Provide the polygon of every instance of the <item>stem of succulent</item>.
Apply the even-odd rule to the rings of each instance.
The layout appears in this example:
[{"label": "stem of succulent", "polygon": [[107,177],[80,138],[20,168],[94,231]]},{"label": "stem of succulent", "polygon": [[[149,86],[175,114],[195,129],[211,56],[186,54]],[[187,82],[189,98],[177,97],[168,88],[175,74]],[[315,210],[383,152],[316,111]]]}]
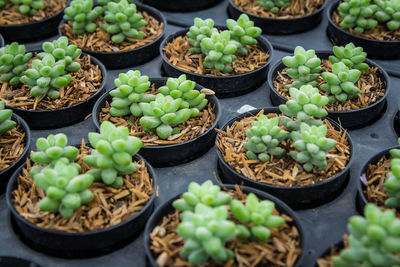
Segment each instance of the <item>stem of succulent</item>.
[{"label": "stem of succulent", "polygon": [[389,30],[394,31],[400,29],[400,1],[398,0],[390,0],[392,1],[384,0],[374,0],[375,3],[378,7],[378,9],[374,15],[375,18],[380,22],[386,23],[386,26]]},{"label": "stem of succulent", "polygon": [[189,43],[192,47],[189,51],[194,54],[200,54],[201,52],[201,40],[207,37],[209,38],[213,32],[218,32],[218,31],[214,26],[214,21],[211,19],[202,20],[201,18],[196,17],[194,20],[194,25],[190,27],[190,28],[186,35],[187,35],[189,39]]},{"label": "stem of succulent", "polygon": [[343,19],[343,21],[339,24],[341,28],[352,29],[358,33],[362,33],[373,28],[377,26],[378,22],[374,17],[374,14],[378,9],[377,5],[370,3],[370,0],[361,0],[357,1],[351,0],[345,0],[340,3],[338,8],[338,12]]},{"label": "stem of succulent", "polygon": [[96,26],[95,21],[98,17],[102,15],[104,11],[103,7],[99,6],[93,8],[93,0],[73,0],[69,6],[64,11],[64,19],[67,21],[71,21],[73,26],[73,34],[82,34],[86,32],[92,33],[96,30]]},{"label": "stem of succulent", "polygon": [[2,101],[0,101],[0,135],[16,127],[17,123],[11,119],[13,112],[11,109],[5,109],[5,103]]},{"label": "stem of succulent", "polygon": [[24,45],[20,45],[16,42],[13,43],[4,47],[0,48],[0,80],[4,82],[8,82],[11,86],[15,87],[19,86],[21,82],[20,80],[28,66],[28,62],[32,57],[32,52],[26,53],[26,49]]},{"label": "stem of succulent", "polygon": [[333,64],[341,62],[345,64],[349,69],[357,69],[362,72],[365,72],[369,67],[370,66],[366,63],[364,61],[367,56],[367,52],[363,52],[363,48],[361,47],[355,47],[354,43],[349,43],[345,46],[334,46],[333,49],[334,57],[333,55],[329,57],[330,62]]},{"label": "stem of succulent", "polygon": [[275,14],[279,12],[282,7],[289,7],[290,5],[290,0],[259,0],[257,1],[257,5],[258,5],[265,8]]}]

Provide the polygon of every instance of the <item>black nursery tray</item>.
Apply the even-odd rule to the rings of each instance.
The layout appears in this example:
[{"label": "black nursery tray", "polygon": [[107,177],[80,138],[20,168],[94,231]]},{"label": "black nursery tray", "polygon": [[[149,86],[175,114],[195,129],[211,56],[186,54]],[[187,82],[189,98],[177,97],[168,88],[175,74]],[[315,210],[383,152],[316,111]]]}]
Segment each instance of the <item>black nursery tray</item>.
[{"label": "black nursery tray", "polygon": [[[331,245],[339,241],[345,232],[348,218],[356,213],[355,203],[357,174],[363,163],[374,154],[379,151],[397,144],[397,136],[393,128],[393,119],[398,109],[400,95],[396,90],[400,85],[400,78],[390,77],[392,89],[388,98],[388,103],[386,111],[378,121],[367,127],[349,132],[354,142],[354,163],[351,169],[351,179],[341,195],[335,200],[322,206],[312,209],[296,211],[304,228],[306,256],[303,263],[305,267],[313,266],[318,255]],[[101,257],[75,260],[51,257],[35,251],[24,244],[14,232],[11,223],[4,195],[0,199],[0,256],[23,258],[31,260],[42,266],[57,266],[61,267],[72,266],[112,266],[116,267],[129,266],[142,267],[146,266],[143,238],[143,234],[123,248]],[[200,158],[189,163],[167,168],[159,168],[155,169],[158,178],[159,194],[155,202],[156,207],[172,196],[185,190],[191,181],[201,182],[210,179],[217,183],[218,177],[216,148],[214,146],[210,151]],[[267,86],[265,82],[263,85],[251,93],[238,97],[221,99],[222,112],[221,125],[240,113],[256,108],[272,107]],[[65,128],[50,130],[32,131],[33,143],[39,137],[54,133],[64,132],[68,135],[70,144],[78,144],[82,138],[87,138],[88,132],[96,130],[90,118],[84,121]],[[141,70],[142,74],[152,77],[159,77],[163,75],[160,68],[162,60],[158,57],[143,65],[133,68]],[[108,71],[107,89],[113,88],[113,81],[119,73],[128,71],[128,69]],[[272,58],[272,64],[289,53],[276,50]],[[290,36],[293,44],[305,44],[305,38]],[[175,32],[181,28],[171,26],[167,26],[167,34]],[[313,44],[320,48],[329,49],[328,43],[324,46],[314,40]],[[28,44],[29,48],[37,48],[39,44]],[[0,267],[3,265],[0,258]]]}]

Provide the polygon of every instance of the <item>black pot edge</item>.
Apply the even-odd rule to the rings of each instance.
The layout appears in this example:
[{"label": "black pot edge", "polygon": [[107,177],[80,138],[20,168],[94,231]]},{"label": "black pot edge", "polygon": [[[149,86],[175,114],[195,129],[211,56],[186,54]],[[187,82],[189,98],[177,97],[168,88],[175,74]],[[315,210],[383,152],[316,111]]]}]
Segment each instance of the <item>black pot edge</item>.
[{"label": "black pot edge", "polygon": [[[148,5],[166,12],[193,12],[210,8],[222,2],[222,0],[210,0],[206,1],[209,2],[207,6],[200,4],[199,5],[194,7],[192,6],[186,6],[178,8],[172,7],[174,8],[168,9],[170,8],[165,8],[165,9],[156,5],[154,7],[153,4],[148,4],[147,1],[140,0],[141,5],[144,1],[145,2],[144,4]],[[172,21],[171,24],[174,24]]]},{"label": "black pot edge", "polygon": [[397,135],[398,136],[400,137],[400,111],[398,111],[394,114],[393,118],[393,122],[392,126],[394,131]]},{"label": "black pot edge", "polygon": [[[284,202],[276,197],[272,195],[251,187],[243,186],[238,186],[244,191],[251,192],[255,193],[258,197],[262,197],[262,199],[267,199],[272,201],[279,206],[281,210],[291,217],[299,232],[300,240],[300,244],[302,248],[302,252],[300,256],[297,260],[295,267],[301,267],[306,253],[305,248],[305,233],[299,219],[293,210]],[[152,254],[148,245],[150,241],[149,236],[152,230],[149,228],[158,225],[159,221],[157,220],[158,214],[162,213],[166,209],[171,209],[171,205],[173,201],[181,196],[185,192],[181,192],[181,193],[169,199],[165,202],[160,205],[153,213],[147,222],[144,232],[144,245],[146,257],[146,260],[148,260],[149,266],[157,267],[153,258]],[[233,185],[222,184],[221,188],[234,189]]]}]

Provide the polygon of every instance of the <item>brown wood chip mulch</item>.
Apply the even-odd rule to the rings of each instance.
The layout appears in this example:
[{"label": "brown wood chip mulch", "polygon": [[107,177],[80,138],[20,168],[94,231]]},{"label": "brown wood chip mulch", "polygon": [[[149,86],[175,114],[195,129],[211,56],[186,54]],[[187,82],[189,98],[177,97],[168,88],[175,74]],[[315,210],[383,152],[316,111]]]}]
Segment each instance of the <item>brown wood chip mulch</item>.
[{"label": "brown wood chip mulch", "polygon": [[[39,210],[39,201],[45,196],[45,192],[36,185],[28,172],[31,167],[30,161],[27,159],[27,168],[23,168],[23,173],[19,175],[18,182],[18,187],[12,193],[12,201],[17,212],[28,221],[38,226],[43,228],[66,232],[83,232],[99,230],[118,224],[128,219],[139,212],[147,203],[153,193],[153,182],[143,160],[136,163],[140,166],[135,173],[123,176],[124,184],[121,188],[117,189],[100,182],[94,182],[89,188],[95,195],[94,199],[89,203],[83,205],[75,211],[71,218],[64,218],[59,214],[44,212]],[[80,153],[76,161],[82,168],[82,172],[88,171],[88,166],[81,159],[89,153],[91,148],[87,147],[82,140],[82,145],[80,148]]]},{"label": "brown wood chip mulch", "polygon": [[[335,245],[331,246],[330,250],[328,254],[321,258],[317,259],[317,263],[318,267],[334,267],[332,260],[334,257],[339,256],[340,253],[343,248],[342,248],[339,246],[333,246]],[[344,239],[343,240],[344,244],[344,248],[348,248],[349,247],[348,240],[348,235],[344,235]]]},{"label": "brown wood chip mulch", "polygon": [[237,59],[232,64],[233,72],[229,73],[225,73],[214,69],[208,69],[203,67],[203,54],[193,54],[189,52],[191,45],[189,44],[187,36],[178,36],[163,47],[164,56],[171,64],[182,70],[202,75],[221,76],[231,76],[250,72],[262,67],[266,64],[270,55],[264,52],[256,46],[251,46],[248,55],[244,56],[237,56]]},{"label": "brown wood chip mulch", "polygon": [[8,131],[0,136],[0,171],[1,171],[7,168],[17,160],[21,156],[24,151],[26,147],[27,140],[26,139],[26,134],[22,126],[18,124],[15,128]]},{"label": "brown wood chip mulch", "polygon": [[238,8],[247,12],[255,15],[261,17],[269,18],[286,19],[301,17],[311,14],[318,10],[323,4],[325,0],[291,0],[291,6],[283,8],[276,14],[269,11],[267,9],[257,5],[257,0],[233,0],[233,2]]},{"label": "brown wood chip mulch", "polygon": [[103,17],[98,18],[96,22],[98,27],[94,33],[86,33],[78,35],[75,35],[72,30],[72,23],[70,22],[61,26],[62,31],[63,35],[67,36],[71,44],[74,44],[81,48],[93,51],[108,52],[117,52],[131,50],[145,45],[152,42],[161,35],[165,26],[163,22],[159,21],[155,18],[150,15],[146,12],[140,12],[148,24],[140,29],[144,32],[144,36],[142,40],[134,39],[129,38],[118,44],[112,42],[111,37],[101,26],[103,22]]},{"label": "brown wood chip mulch", "polygon": [[[346,136],[346,131],[337,131],[327,120],[323,120],[328,129],[327,137],[337,141],[336,146],[327,153],[327,161],[328,165],[325,171],[318,171],[314,168],[311,173],[305,172],[300,164],[290,157],[289,151],[294,150],[292,140],[287,140],[282,142],[281,147],[286,149],[287,153],[280,159],[273,158],[265,163],[258,160],[248,160],[246,154],[246,149],[242,146],[247,140],[245,131],[251,128],[251,121],[255,120],[264,112],[263,110],[255,116],[246,117],[236,122],[225,131],[217,130],[219,133],[216,143],[226,163],[236,171],[250,179],[263,183],[286,187],[297,186],[305,186],[319,183],[332,177],[340,172],[345,168],[350,157],[350,151],[349,142]],[[278,116],[279,115],[271,113],[265,115],[270,118]]]},{"label": "brown wood chip mulch", "polygon": [[[355,84],[362,92],[357,98],[346,101],[344,105],[341,104],[341,102],[337,101],[335,103],[326,105],[325,108],[329,111],[341,111],[354,110],[366,107],[373,104],[383,97],[386,91],[386,84],[381,76],[377,67],[371,67],[363,73],[357,83]],[[278,93],[287,99],[291,99],[288,89],[284,88],[285,85],[293,83],[294,80],[287,75],[286,72],[288,68],[284,68],[284,69],[278,72],[276,77],[273,82],[274,88]],[[321,66],[323,69],[323,71],[331,71],[332,67],[332,63],[326,59],[322,59],[321,62],[322,62]],[[318,79],[319,85],[325,83],[321,76]],[[320,89],[320,93],[327,96],[330,94]]]},{"label": "brown wood chip mulch", "polygon": [[[363,37],[371,39],[380,40],[395,41],[399,41],[400,39],[400,29],[393,31],[389,30],[385,25],[386,24],[378,24],[376,27],[367,32],[362,33],[358,33],[356,32],[352,29],[346,29],[340,28],[351,33],[352,34]],[[339,25],[343,18],[341,18],[337,10],[334,10],[332,14],[332,20],[334,23],[340,27]]]},{"label": "brown wood chip mulch", "polygon": [[[283,216],[287,223],[278,228],[271,228],[271,235],[269,241],[264,243],[254,242],[244,242],[241,239],[237,238],[227,243],[227,247],[235,252],[235,258],[223,263],[212,262],[210,259],[204,266],[223,266],[227,267],[234,266],[240,266],[244,267],[249,266],[285,266],[289,267],[294,266],[302,251],[300,243],[300,239],[298,230],[293,223],[293,219],[285,214],[280,214],[276,209],[272,214]],[[175,212],[164,217],[162,223],[154,228],[150,235],[150,248],[157,262],[158,266],[191,266],[188,262],[179,256],[179,252],[182,250],[184,243],[176,232],[177,227],[180,222],[179,216],[180,212]],[[228,190],[227,192],[233,196],[233,198],[244,202],[247,195],[236,186],[236,190]]]},{"label": "brown wood chip mulch", "polygon": [[0,82],[1,89],[0,90],[0,96],[1,100],[5,101],[6,105],[16,108],[28,110],[53,110],[71,106],[84,101],[97,92],[101,87],[103,80],[102,73],[100,67],[91,63],[91,56],[82,56],[76,61],[81,64],[81,68],[78,72],[70,73],[72,77],[69,85],[59,90],[61,95],[59,99],[52,99],[46,95],[45,97],[32,97],[30,94],[30,89],[26,84],[19,88],[13,88],[6,82]]},{"label": "brown wood chip mulch", "polygon": [[44,5],[37,13],[32,16],[22,14],[15,8],[13,8],[14,4],[12,3],[7,4],[4,8],[0,10],[0,25],[15,25],[28,23],[42,20],[46,18],[54,15],[64,8],[67,4],[67,0],[43,0]]}]

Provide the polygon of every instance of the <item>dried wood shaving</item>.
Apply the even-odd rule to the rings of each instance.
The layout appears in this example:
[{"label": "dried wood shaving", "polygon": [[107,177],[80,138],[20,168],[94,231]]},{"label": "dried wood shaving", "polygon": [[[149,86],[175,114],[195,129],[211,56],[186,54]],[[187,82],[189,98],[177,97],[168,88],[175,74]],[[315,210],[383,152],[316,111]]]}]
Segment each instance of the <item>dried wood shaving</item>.
[{"label": "dried wood shaving", "polygon": [[0,171],[1,171],[7,168],[17,160],[21,156],[25,149],[27,141],[26,138],[26,134],[22,126],[18,124],[16,127],[5,133],[0,136]]}]

